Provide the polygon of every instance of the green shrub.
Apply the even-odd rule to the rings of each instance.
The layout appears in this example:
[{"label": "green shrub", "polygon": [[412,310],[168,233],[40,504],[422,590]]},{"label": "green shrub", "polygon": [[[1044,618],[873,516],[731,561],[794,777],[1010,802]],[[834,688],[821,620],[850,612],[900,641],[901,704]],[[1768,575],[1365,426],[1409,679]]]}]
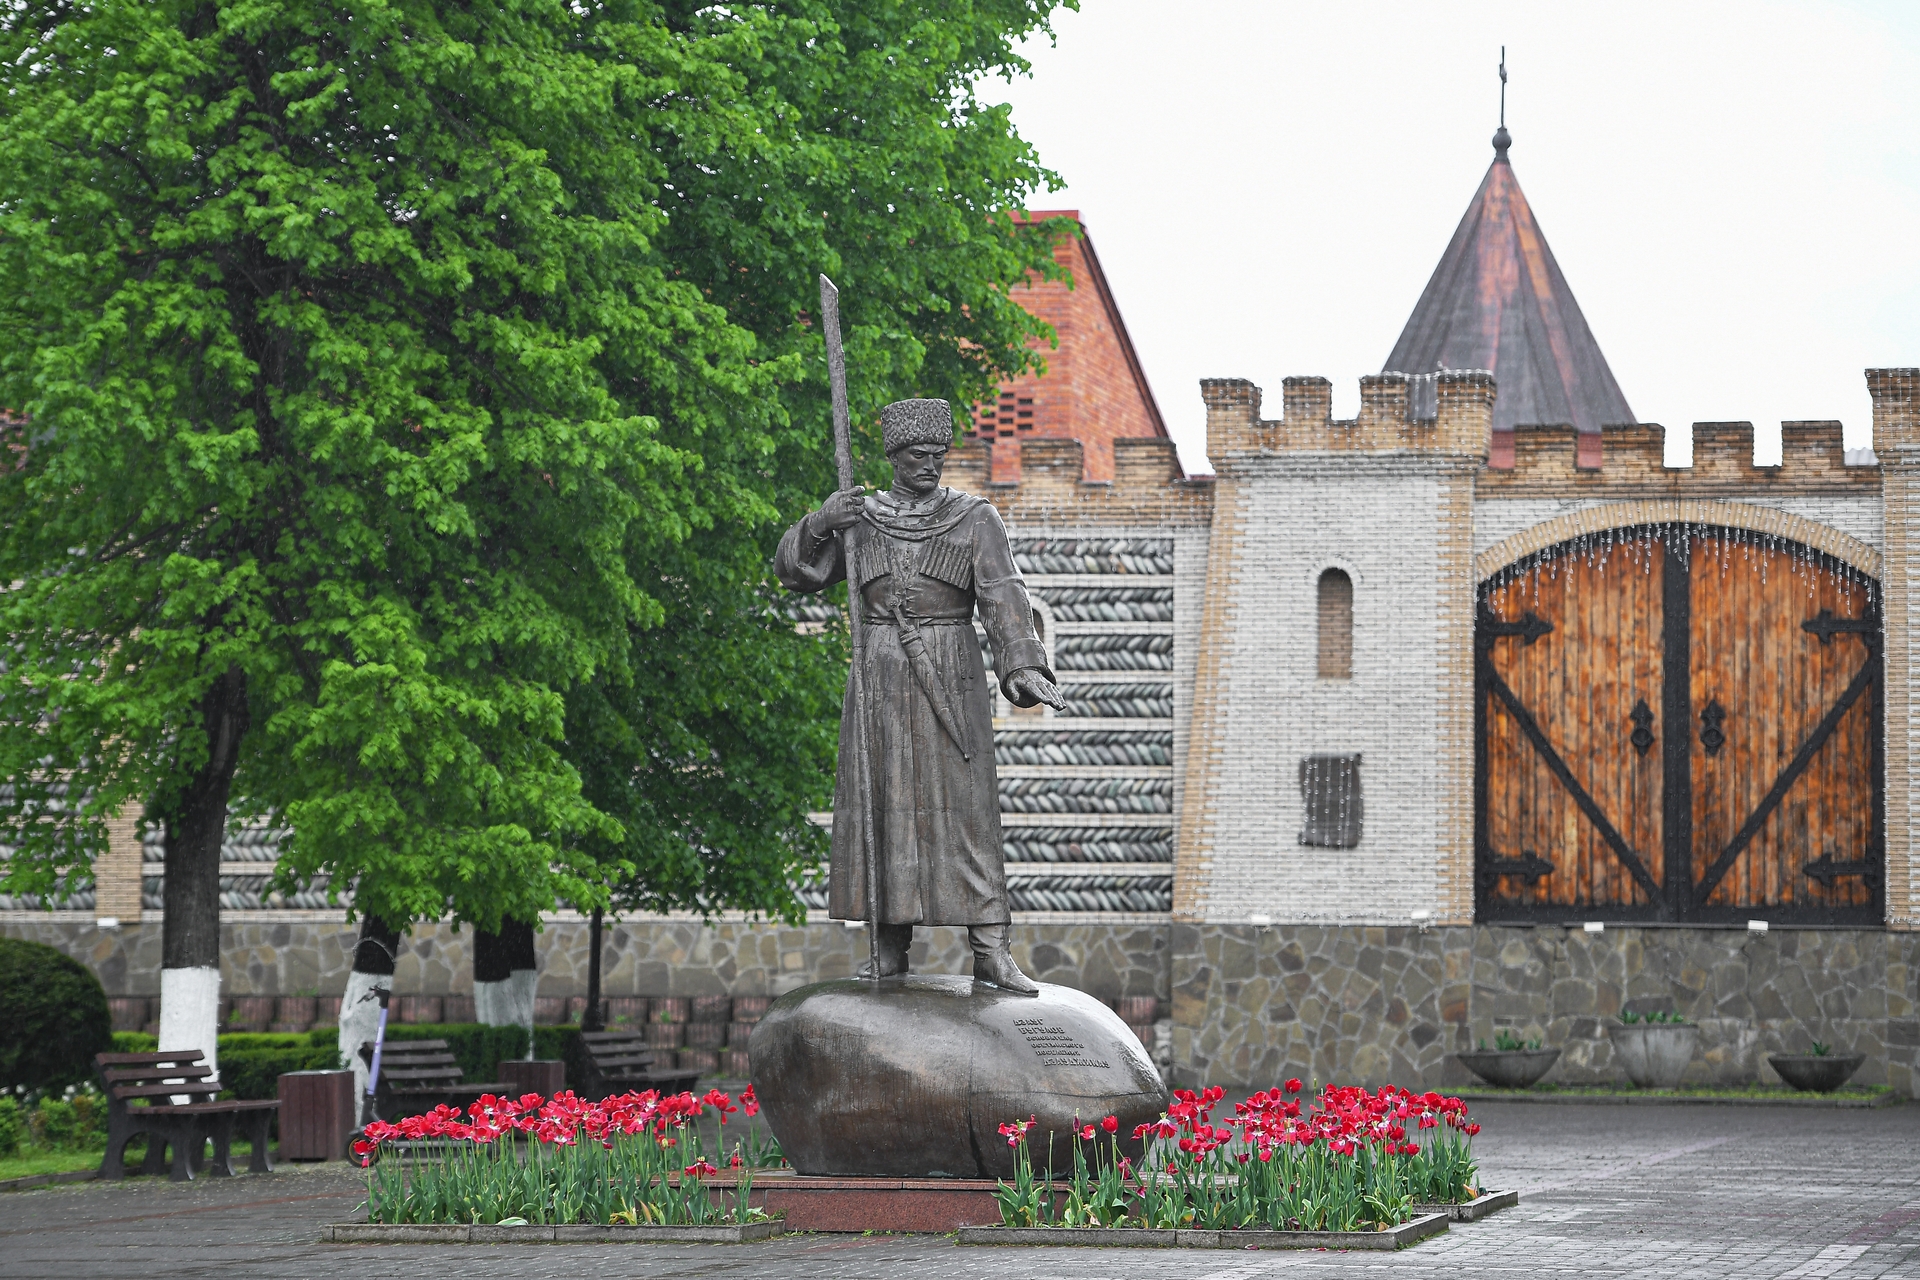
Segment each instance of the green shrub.
[{"label": "green shrub", "polygon": [[24,1135],[25,1127],[20,1107],[16,1099],[10,1095],[0,1095],[0,1158],[10,1157],[16,1153]]},{"label": "green shrub", "polygon": [[33,1092],[56,1091],[68,1085],[88,1082],[94,1075],[92,1055],[112,1049],[111,1018],[105,994],[97,978],[88,968],[48,945],[0,937],[0,1090],[21,1087]]},{"label": "green shrub", "polygon": [[143,1032],[117,1031],[112,1033],[112,1051],[118,1053],[136,1053],[157,1051],[158,1044],[157,1036]]},{"label": "green shrub", "polygon": [[25,1117],[26,1136],[32,1146],[45,1151],[80,1151],[103,1148],[107,1107],[103,1096],[90,1090],[76,1091],[67,1097],[45,1097]]}]

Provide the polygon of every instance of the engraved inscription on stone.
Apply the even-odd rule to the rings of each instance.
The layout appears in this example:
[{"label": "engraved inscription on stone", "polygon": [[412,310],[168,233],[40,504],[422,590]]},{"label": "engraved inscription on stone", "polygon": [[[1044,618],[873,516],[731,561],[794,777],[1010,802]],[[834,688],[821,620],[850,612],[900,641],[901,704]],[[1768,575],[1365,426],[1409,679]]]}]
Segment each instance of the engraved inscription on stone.
[{"label": "engraved inscription on stone", "polygon": [[1044,1019],[1018,1019],[1015,1025],[1044,1065],[1088,1067],[1104,1069],[1109,1067],[1109,1062],[1090,1057],[1085,1047],[1068,1035],[1061,1026],[1047,1024]]}]

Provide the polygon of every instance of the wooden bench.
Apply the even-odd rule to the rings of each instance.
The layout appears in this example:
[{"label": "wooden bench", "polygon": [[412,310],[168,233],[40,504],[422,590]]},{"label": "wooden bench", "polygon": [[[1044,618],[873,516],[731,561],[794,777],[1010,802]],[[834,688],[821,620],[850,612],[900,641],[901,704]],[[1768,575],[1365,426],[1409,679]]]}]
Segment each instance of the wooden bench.
[{"label": "wooden bench", "polygon": [[615,1094],[636,1090],[658,1090],[664,1093],[676,1093],[691,1090],[699,1077],[699,1071],[656,1067],[654,1055],[647,1045],[644,1032],[636,1030],[584,1032],[579,1037],[585,1052],[585,1087],[583,1095],[596,1101]]},{"label": "wooden bench", "polygon": [[169,1167],[164,1153],[171,1148],[171,1180],[188,1181],[202,1164],[207,1140],[214,1142],[213,1176],[232,1176],[231,1146],[236,1126],[244,1123],[252,1148],[249,1171],[259,1173],[270,1172],[269,1144],[271,1123],[280,1103],[276,1100],[217,1100],[218,1087],[201,1051],[180,1050],[145,1053],[100,1053],[94,1058],[109,1102],[107,1148],[98,1176],[109,1181],[124,1178],[124,1149],[135,1136],[146,1135],[148,1142],[142,1173],[159,1174]]},{"label": "wooden bench", "polygon": [[[386,1040],[382,1047],[380,1076],[376,1087],[375,1110],[380,1118],[390,1122],[409,1116],[426,1113],[443,1104],[464,1111],[482,1095],[517,1096],[517,1092],[509,1082],[468,1082],[445,1040]],[[373,1044],[367,1040],[360,1049],[360,1057],[371,1065]]]}]

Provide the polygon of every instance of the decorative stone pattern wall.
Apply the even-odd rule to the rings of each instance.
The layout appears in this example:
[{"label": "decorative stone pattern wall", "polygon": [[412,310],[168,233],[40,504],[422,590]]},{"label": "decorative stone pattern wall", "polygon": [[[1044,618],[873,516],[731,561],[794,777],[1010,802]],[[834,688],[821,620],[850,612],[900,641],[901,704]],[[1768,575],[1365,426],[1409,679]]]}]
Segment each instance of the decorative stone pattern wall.
[{"label": "decorative stone pattern wall", "polygon": [[1014,556],[1045,621],[1044,637],[1069,710],[1012,708],[995,695],[996,759],[1010,896],[1014,911],[1165,913],[1171,910],[1174,809],[1174,710],[1176,585],[1173,538],[1108,530],[1031,532],[1012,528]]},{"label": "decorative stone pattern wall", "polygon": [[1628,1003],[1673,1009],[1701,1027],[1701,1050],[1686,1079],[1698,1083],[1780,1083],[1764,1059],[1770,1052],[1806,1052],[1815,1038],[1869,1058],[1856,1080],[1914,1093],[1916,1076],[1915,939],[1908,933],[1876,930],[1780,930],[1758,935],[1733,930],[1611,928],[1598,935],[1555,927],[1401,928],[1177,923],[1174,927],[1172,989],[1174,1081],[1265,1086],[1292,1074],[1324,1081],[1459,1086],[1473,1078],[1450,1057],[1506,1030],[1564,1050],[1549,1079],[1576,1084],[1618,1081],[1607,1026]]}]

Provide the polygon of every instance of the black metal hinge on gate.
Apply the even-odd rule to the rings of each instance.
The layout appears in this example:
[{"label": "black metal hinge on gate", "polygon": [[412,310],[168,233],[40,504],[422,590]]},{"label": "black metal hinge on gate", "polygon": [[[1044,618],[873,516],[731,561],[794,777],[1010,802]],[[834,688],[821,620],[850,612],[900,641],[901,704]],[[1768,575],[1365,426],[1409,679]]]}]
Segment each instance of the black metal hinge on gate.
[{"label": "black metal hinge on gate", "polygon": [[1879,631],[1880,624],[1879,619],[1871,614],[1859,619],[1835,618],[1830,609],[1824,608],[1813,618],[1802,621],[1803,630],[1818,636],[1822,645],[1831,645],[1834,635],[1850,633],[1871,636]]},{"label": "black metal hinge on gate", "polygon": [[1554,630],[1553,624],[1528,611],[1517,621],[1506,621],[1498,618],[1483,606],[1478,621],[1478,629],[1484,641],[1509,636],[1521,638],[1524,644],[1529,646]]},{"label": "black metal hinge on gate", "polygon": [[1479,876],[1483,890],[1491,890],[1498,877],[1511,876],[1534,883],[1555,871],[1552,862],[1539,858],[1532,850],[1523,850],[1523,858],[1515,859],[1489,857],[1481,863]]},{"label": "black metal hinge on gate", "polygon": [[1862,861],[1844,862],[1836,861],[1829,851],[1819,859],[1805,864],[1802,869],[1804,874],[1820,882],[1827,888],[1831,889],[1837,879],[1850,876],[1862,876],[1870,885],[1877,886],[1883,878],[1883,867],[1878,861]]}]

